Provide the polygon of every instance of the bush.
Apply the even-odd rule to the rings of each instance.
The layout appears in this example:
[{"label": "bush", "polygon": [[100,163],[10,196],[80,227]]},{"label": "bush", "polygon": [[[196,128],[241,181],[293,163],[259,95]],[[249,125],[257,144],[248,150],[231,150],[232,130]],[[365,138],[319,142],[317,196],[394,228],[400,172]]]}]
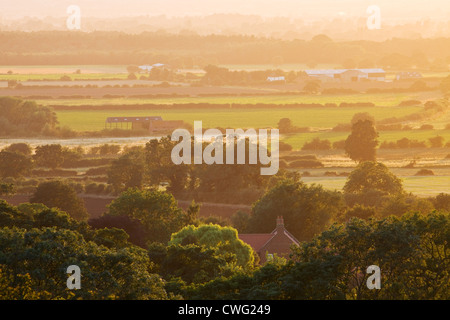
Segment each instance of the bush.
[{"label": "bush", "polygon": [[398,106],[400,107],[413,106],[421,105],[422,103],[421,101],[415,100],[406,100],[401,102],[400,102]]},{"label": "bush", "polygon": [[325,166],[320,162],[321,161],[316,160],[297,160],[290,163],[289,164],[289,168],[321,168]]},{"label": "bush", "polygon": [[281,141],[279,143],[279,151],[292,151],[293,147],[289,144],[285,143]]},{"label": "bush", "polygon": [[342,151],[345,147],[345,140],[341,140],[333,142],[333,149],[342,149]]},{"label": "bush", "polygon": [[442,148],[444,144],[444,138],[441,136],[437,136],[428,139],[430,143],[432,148]]},{"label": "bush", "polygon": [[348,220],[352,218],[357,218],[365,220],[367,220],[370,218],[375,217],[376,213],[376,209],[373,207],[368,207],[361,205],[358,204],[353,207],[348,209],[347,210],[345,214],[345,219]]},{"label": "bush", "polygon": [[437,210],[442,210],[449,211],[450,213],[450,194],[444,193],[439,193],[441,194],[437,195],[434,201],[434,205]]},{"label": "bush", "polygon": [[26,156],[27,156],[31,155],[32,151],[32,149],[30,145],[26,143],[13,143],[4,149],[5,151],[14,152],[20,153]]},{"label": "bush", "polygon": [[416,176],[433,176],[434,174],[434,172],[432,170],[428,169],[422,169],[418,171],[415,175]]},{"label": "bush", "polygon": [[90,194],[97,194],[98,188],[98,184],[94,182],[93,183],[87,184],[85,187],[85,193]]},{"label": "bush", "polygon": [[303,145],[302,150],[330,150],[331,148],[331,142],[328,140],[322,140],[319,138],[314,138],[311,142],[307,142]]},{"label": "bush", "polygon": [[424,124],[418,129],[421,130],[433,130],[434,128],[434,126],[430,124]]},{"label": "bush", "polygon": [[332,129],[333,132],[350,132],[351,130],[351,124],[344,124],[340,123],[342,124],[338,124],[334,127]]}]

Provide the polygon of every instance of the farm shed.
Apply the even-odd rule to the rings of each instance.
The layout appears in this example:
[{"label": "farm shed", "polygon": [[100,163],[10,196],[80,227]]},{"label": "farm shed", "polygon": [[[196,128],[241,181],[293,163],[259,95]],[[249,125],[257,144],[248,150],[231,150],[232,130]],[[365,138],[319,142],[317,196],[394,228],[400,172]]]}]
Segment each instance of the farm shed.
[{"label": "farm shed", "polygon": [[161,116],[143,116],[137,117],[134,116],[130,117],[108,117],[105,122],[105,127],[110,129],[115,128],[137,130],[147,130],[150,132],[165,132],[183,127],[184,122],[182,120],[168,121],[163,120]]}]

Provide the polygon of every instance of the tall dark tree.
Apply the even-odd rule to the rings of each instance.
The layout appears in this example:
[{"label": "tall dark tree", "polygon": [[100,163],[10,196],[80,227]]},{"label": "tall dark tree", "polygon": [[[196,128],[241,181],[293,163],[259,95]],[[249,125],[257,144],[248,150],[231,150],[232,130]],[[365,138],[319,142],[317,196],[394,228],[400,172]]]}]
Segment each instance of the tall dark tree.
[{"label": "tall dark tree", "polygon": [[33,165],[30,158],[20,153],[5,151],[0,151],[0,177],[12,177],[16,178],[24,175],[30,172]]},{"label": "tall dark tree", "polygon": [[129,188],[137,187],[141,187],[143,182],[145,169],[144,155],[143,152],[135,151],[130,151],[123,155],[118,159],[113,161],[109,170],[108,171],[108,183],[112,184],[113,188],[117,192],[125,190]]},{"label": "tall dark tree", "polygon": [[44,182],[39,185],[36,191],[30,200],[31,203],[41,203],[51,208],[56,207],[68,213],[72,217],[77,220],[85,220],[88,216],[83,200],[78,197],[76,191],[70,186],[60,181],[50,181],[48,182]]},{"label": "tall dark tree", "polygon": [[45,167],[53,169],[60,167],[64,161],[64,156],[63,147],[59,144],[53,144],[49,145],[36,146],[35,154],[33,157],[37,166]]},{"label": "tall dark tree", "polygon": [[20,153],[26,156],[30,156],[32,152],[32,150],[31,146],[27,143],[13,143],[3,150],[5,150],[6,151]]},{"label": "tall dark tree", "polygon": [[351,172],[344,187],[344,192],[357,194],[360,193],[366,193],[372,190],[375,190],[390,195],[399,195],[403,192],[402,181],[392,173],[389,170],[383,163],[368,161],[359,164],[356,169]]},{"label": "tall dark tree", "polygon": [[345,151],[348,156],[353,160],[358,162],[367,161],[375,161],[376,157],[376,148],[378,144],[378,133],[375,128],[373,122],[369,120],[360,120],[353,124],[351,133],[348,137],[345,142]]},{"label": "tall dark tree", "polygon": [[147,169],[147,174],[151,185],[158,185],[164,182],[168,184],[167,189],[174,193],[178,192],[184,189],[187,182],[189,170],[189,165],[184,164],[176,165],[172,162],[171,154],[173,147],[178,143],[171,141],[170,137],[164,137],[159,140],[155,139],[150,140],[146,145],[145,149],[145,153]]},{"label": "tall dark tree", "polygon": [[146,232],[146,241],[155,242],[167,243],[170,239],[171,234],[178,231],[190,221],[188,215],[179,207],[177,202],[173,195],[168,192],[162,191],[156,189],[140,190],[136,188],[130,188],[122,194],[109,205],[109,214],[116,216],[127,216],[132,219],[135,219],[141,222]]},{"label": "tall dark tree", "polygon": [[342,210],[342,195],[338,192],[325,190],[319,185],[313,185],[309,186],[300,181],[295,181],[291,179],[287,179],[278,182],[274,187],[266,192],[263,197],[254,204],[248,225],[248,233],[270,233],[275,227],[276,218],[280,215],[284,217],[286,228],[300,241],[311,239],[314,235],[318,234],[331,224],[333,218],[340,214]]}]

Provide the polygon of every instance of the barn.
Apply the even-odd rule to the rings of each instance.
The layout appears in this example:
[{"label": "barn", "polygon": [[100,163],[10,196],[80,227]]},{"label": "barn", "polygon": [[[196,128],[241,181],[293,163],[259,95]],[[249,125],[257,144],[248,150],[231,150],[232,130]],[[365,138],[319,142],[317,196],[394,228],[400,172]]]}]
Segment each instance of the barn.
[{"label": "barn", "polygon": [[179,128],[182,128],[184,123],[182,120],[178,120],[170,121],[163,120],[161,116],[133,116],[129,117],[108,117],[105,122],[105,129],[110,129],[117,128],[121,129],[142,130],[146,130],[152,133],[160,133],[172,131]]}]

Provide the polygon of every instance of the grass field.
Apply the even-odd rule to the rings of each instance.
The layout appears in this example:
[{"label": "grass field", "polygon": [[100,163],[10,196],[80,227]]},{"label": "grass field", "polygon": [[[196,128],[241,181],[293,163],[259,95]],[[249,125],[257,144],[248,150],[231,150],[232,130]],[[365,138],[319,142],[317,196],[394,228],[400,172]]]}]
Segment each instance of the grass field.
[{"label": "grass field", "polygon": [[[62,74],[56,73],[51,74],[0,74],[0,81],[16,80],[17,81],[26,81],[49,80],[60,80],[61,77],[66,75],[70,77],[73,81],[80,80],[104,80],[106,79],[111,80],[115,79],[126,80],[129,74],[123,73],[80,73],[82,74],[68,73]],[[66,83],[70,85],[70,80]]]},{"label": "grass field", "polygon": [[[350,94],[328,95],[272,95],[250,96],[232,96],[188,97],[172,97],[152,99],[126,98],[96,99],[78,99],[36,100],[40,103],[46,105],[63,105],[67,106],[88,105],[119,105],[162,104],[204,103],[219,104],[254,104],[258,103],[275,104],[314,103],[322,104],[329,103],[334,103],[339,104],[342,102],[356,103],[357,102],[371,102],[378,106],[387,106],[391,107],[396,106],[401,102],[407,100],[414,100],[418,98],[417,94],[411,93],[404,93],[392,94],[383,93],[379,94]],[[191,92],[195,95],[195,87]]]},{"label": "grass field", "polygon": [[[76,110],[72,111],[57,111],[57,115],[61,125],[69,127],[77,131],[86,131],[101,130],[104,126],[105,121],[107,117],[118,116],[161,116],[166,120],[183,120],[188,123],[193,124],[195,120],[203,121],[203,127],[261,128],[268,127],[276,127],[278,122],[281,118],[288,117],[293,121],[294,125],[301,127],[320,127],[330,128],[339,123],[348,123],[356,112],[368,112],[374,116],[376,120],[380,120],[386,117],[401,116],[419,111],[421,107],[391,107],[343,108],[298,108],[296,109],[279,107],[281,108],[247,108],[237,110],[229,109],[216,109],[212,110],[198,109],[181,110],[177,109],[137,110],[130,109],[91,111]],[[293,143],[297,139],[295,135],[289,138]]]},{"label": "grass field", "polygon": [[51,74],[61,74],[72,73],[79,69],[83,73],[127,73],[126,66],[124,65],[21,65],[1,66],[0,64],[0,74],[5,74],[9,71],[11,71],[15,74],[38,74],[42,75]]},{"label": "grass field", "polygon": [[[411,192],[415,195],[420,196],[435,196],[441,193],[449,193],[449,176],[415,176],[413,177],[402,177],[403,185],[406,192]],[[322,185],[324,188],[328,189],[341,191],[345,183],[347,178],[343,177],[303,177],[302,179],[305,183],[310,184],[314,183]]]},{"label": "grass field", "polygon": [[[379,139],[380,143],[384,141],[396,141],[405,137],[421,141],[427,141],[429,137],[442,136],[446,142],[450,142],[450,130],[407,130],[405,131],[383,131],[379,132]],[[299,133],[286,136],[282,141],[291,145],[294,150],[300,150],[305,142],[311,141],[315,138],[326,139],[333,143],[334,141],[345,140],[348,136],[350,132],[314,132],[310,133]]]}]

